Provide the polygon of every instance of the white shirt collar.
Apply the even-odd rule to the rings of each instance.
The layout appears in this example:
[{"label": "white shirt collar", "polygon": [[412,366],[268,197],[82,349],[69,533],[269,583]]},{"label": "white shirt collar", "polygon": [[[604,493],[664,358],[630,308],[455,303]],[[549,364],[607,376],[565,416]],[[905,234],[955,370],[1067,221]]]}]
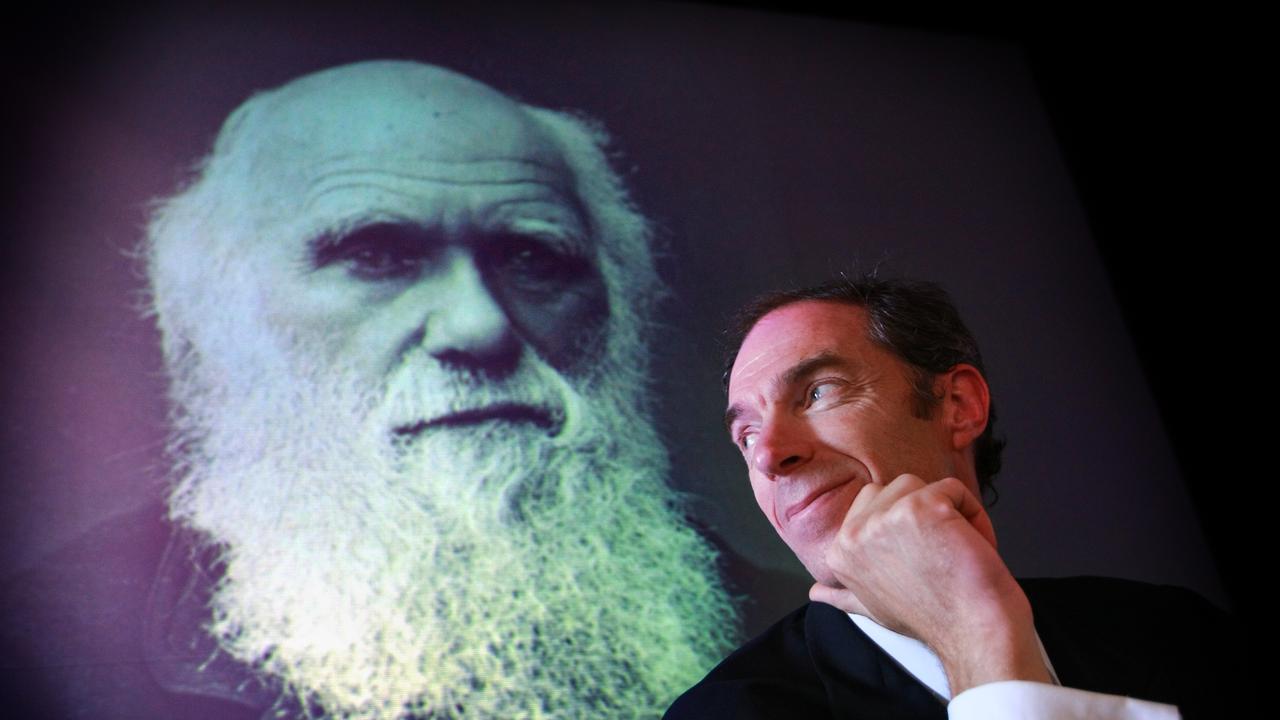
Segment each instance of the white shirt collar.
[{"label": "white shirt collar", "polygon": [[[951,699],[950,687],[941,661],[927,645],[916,639],[896,632],[879,625],[869,618],[852,613],[848,615],[863,632],[906,671],[926,686],[945,703]],[[1036,639],[1044,662],[1055,685],[1061,685],[1037,632]]]}]

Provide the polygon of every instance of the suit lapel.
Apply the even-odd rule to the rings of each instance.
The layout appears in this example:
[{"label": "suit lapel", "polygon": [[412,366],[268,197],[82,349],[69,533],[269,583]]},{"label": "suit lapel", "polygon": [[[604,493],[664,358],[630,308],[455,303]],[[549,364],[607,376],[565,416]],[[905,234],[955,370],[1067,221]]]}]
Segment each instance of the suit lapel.
[{"label": "suit lapel", "polygon": [[215,583],[216,551],[210,548],[200,553],[188,530],[175,533],[165,552],[148,600],[143,636],[144,656],[150,672],[160,686],[172,693],[207,697],[239,704],[255,711],[270,714],[274,700],[282,695],[279,685],[265,681],[250,669],[227,655],[204,629],[210,618],[209,602]]},{"label": "suit lapel", "polygon": [[930,718],[946,720],[946,706],[927,688],[904,670],[861,631],[842,610],[821,603],[811,603],[805,619],[805,631],[812,662],[838,718],[868,716],[887,719]]}]

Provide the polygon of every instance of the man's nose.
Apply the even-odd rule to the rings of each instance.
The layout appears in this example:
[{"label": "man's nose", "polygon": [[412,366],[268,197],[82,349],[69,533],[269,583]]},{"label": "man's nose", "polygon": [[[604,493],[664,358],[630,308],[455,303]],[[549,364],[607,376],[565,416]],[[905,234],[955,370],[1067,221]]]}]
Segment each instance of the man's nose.
[{"label": "man's nose", "polygon": [[813,439],[799,419],[781,413],[769,419],[761,428],[751,449],[751,460],[756,470],[772,480],[792,474],[804,466],[813,456]]},{"label": "man's nose", "polygon": [[461,248],[455,248],[446,254],[445,266],[442,270],[441,297],[435,298],[436,309],[427,320],[423,332],[423,348],[443,364],[462,370],[494,376],[503,376],[513,371],[520,360],[522,345],[505,311],[488,287],[471,253]]}]

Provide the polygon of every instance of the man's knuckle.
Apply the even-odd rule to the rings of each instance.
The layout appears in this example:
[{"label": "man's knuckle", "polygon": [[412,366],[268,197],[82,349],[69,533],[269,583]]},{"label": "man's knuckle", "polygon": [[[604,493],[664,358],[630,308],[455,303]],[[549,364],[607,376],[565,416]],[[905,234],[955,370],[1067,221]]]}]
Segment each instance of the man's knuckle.
[{"label": "man's knuckle", "polygon": [[894,484],[900,487],[913,487],[923,485],[923,482],[920,477],[910,473],[902,473],[890,484]]}]

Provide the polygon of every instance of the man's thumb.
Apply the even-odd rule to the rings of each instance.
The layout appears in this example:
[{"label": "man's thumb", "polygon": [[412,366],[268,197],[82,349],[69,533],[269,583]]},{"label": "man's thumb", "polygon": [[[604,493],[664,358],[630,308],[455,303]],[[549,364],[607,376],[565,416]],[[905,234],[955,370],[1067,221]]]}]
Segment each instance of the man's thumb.
[{"label": "man's thumb", "polygon": [[870,613],[857,598],[852,591],[846,588],[834,588],[820,583],[816,583],[810,588],[809,597],[811,601],[824,603],[838,608],[848,613],[853,613],[870,617]]}]

